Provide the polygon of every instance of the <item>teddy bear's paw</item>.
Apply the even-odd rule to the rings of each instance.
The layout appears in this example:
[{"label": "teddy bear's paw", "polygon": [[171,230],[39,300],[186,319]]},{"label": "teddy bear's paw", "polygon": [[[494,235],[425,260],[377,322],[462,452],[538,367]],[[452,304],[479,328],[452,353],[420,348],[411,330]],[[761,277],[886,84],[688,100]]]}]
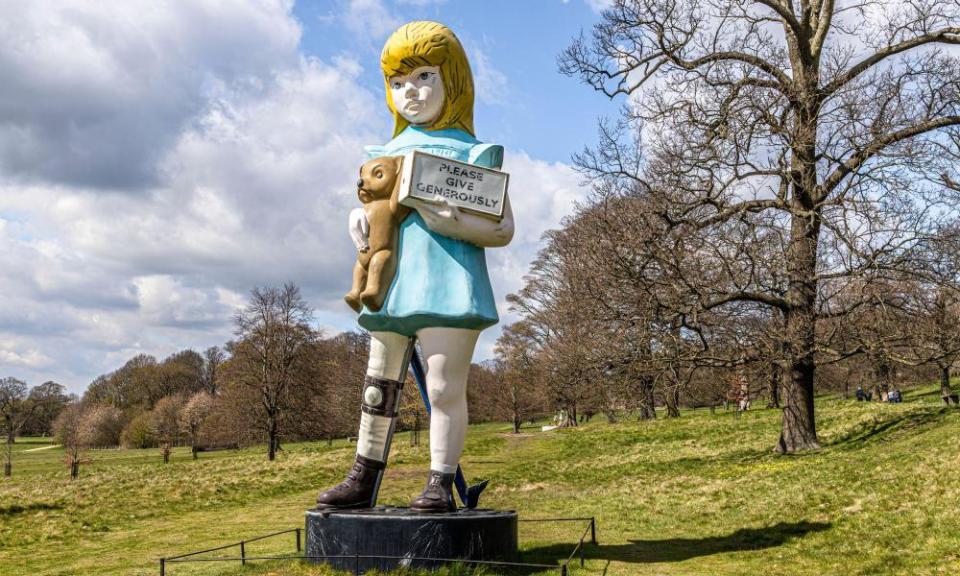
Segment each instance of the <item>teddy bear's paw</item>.
[{"label": "teddy bear's paw", "polygon": [[366,291],[360,295],[360,299],[363,305],[365,305],[370,311],[379,311],[382,307],[385,295],[379,294],[375,292]]},{"label": "teddy bear's paw", "polygon": [[349,292],[351,293],[346,294],[344,298],[345,301],[354,311],[359,312],[362,310],[363,305],[358,293],[354,292]]}]

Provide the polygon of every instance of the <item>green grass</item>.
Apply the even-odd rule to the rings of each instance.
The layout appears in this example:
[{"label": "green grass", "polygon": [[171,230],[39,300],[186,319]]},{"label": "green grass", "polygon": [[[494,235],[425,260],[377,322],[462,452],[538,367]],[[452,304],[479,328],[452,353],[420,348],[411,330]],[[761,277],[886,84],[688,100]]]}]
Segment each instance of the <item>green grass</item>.
[{"label": "green grass", "polygon": [[[823,450],[798,456],[778,456],[771,452],[779,427],[779,411],[755,410],[736,418],[733,412],[686,411],[679,420],[624,421],[611,425],[599,419],[578,428],[541,433],[533,427],[514,437],[505,424],[471,426],[463,465],[469,476],[492,479],[482,505],[516,509],[522,517],[597,516],[599,547],[589,547],[586,569],[575,568],[571,574],[648,575],[960,574],[960,410],[944,408],[932,387],[907,391],[904,404],[892,405],[819,398],[817,408]],[[60,447],[36,451],[50,440],[28,438],[16,444],[13,478],[0,480],[0,575],[158,574],[158,557],[221,545],[268,532],[302,525],[304,510],[313,503],[317,489],[338,482],[352,459],[353,446],[343,442],[288,444],[276,462],[268,463],[262,449],[205,453],[193,462],[187,449],[176,449],[171,464],[163,465],[158,450],[90,450],[79,481],[70,482]],[[380,502],[403,505],[421,489],[429,459],[427,446],[410,447],[406,435],[397,436]],[[568,554],[583,528],[579,524],[520,524],[525,561],[554,563]],[[207,574],[295,576],[333,574],[328,570],[291,562],[240,567],[233,563],[173,564],[167,572],[173,576]],[[247,554],[293,553],[293,535],[249,545]],[[450,576],[469,572],[455,567]]]}]

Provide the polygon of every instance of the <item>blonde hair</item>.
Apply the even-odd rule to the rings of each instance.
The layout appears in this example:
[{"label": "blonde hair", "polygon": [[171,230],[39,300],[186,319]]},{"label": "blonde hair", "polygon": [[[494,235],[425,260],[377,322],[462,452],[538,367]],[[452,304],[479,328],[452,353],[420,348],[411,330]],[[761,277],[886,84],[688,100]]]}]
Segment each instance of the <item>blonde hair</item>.
[{"label": "blonde hair", "polygon": [[464,49],[458,39],[449,28],[439,23],[430,21],[414,21],[400,27],[388,38],[381,55],[381,66],[384,76],[387,104],[395,120],[394,138],[410,125],[394,108],[389,81],[392,76],[403,76],[422,66],[439,66],[444,89],[444,105],[439,117],[429,126],[428,130],[438,130],[457,127],[475,137],[473,121],[474,90],[472,74]]}]

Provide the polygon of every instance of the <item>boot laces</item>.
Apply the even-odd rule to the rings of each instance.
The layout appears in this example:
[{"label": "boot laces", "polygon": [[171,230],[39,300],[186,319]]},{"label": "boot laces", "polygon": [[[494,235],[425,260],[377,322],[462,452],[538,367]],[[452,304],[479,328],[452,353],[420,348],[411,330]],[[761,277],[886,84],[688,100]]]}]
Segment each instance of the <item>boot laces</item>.
[{"label": "boot laces", "polygon": [[355,461],[351,469],[346,476],[348,480],[345,480],[338,485],[338,487],[349,487],[350,482],[354,482],[358,481],[359,476],[362,472],[362,467],[359,461]]},{"label": "boot laces", "polygon": [[356,461],[347,476],[352,480],[356,481],[361,473],[363,472],[363,468],[359,461]]}]

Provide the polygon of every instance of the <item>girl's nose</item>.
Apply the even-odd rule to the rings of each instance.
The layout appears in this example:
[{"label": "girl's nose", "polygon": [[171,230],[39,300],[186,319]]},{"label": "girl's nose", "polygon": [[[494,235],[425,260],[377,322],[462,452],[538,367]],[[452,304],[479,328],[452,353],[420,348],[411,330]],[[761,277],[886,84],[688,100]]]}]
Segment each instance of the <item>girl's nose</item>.
[{"label": "girl's nose", "polygon": [[413,82],[407,82],[405,88],[405,96],[409,98],[418,94],[418,90],[416,86],[415,86]]}]

